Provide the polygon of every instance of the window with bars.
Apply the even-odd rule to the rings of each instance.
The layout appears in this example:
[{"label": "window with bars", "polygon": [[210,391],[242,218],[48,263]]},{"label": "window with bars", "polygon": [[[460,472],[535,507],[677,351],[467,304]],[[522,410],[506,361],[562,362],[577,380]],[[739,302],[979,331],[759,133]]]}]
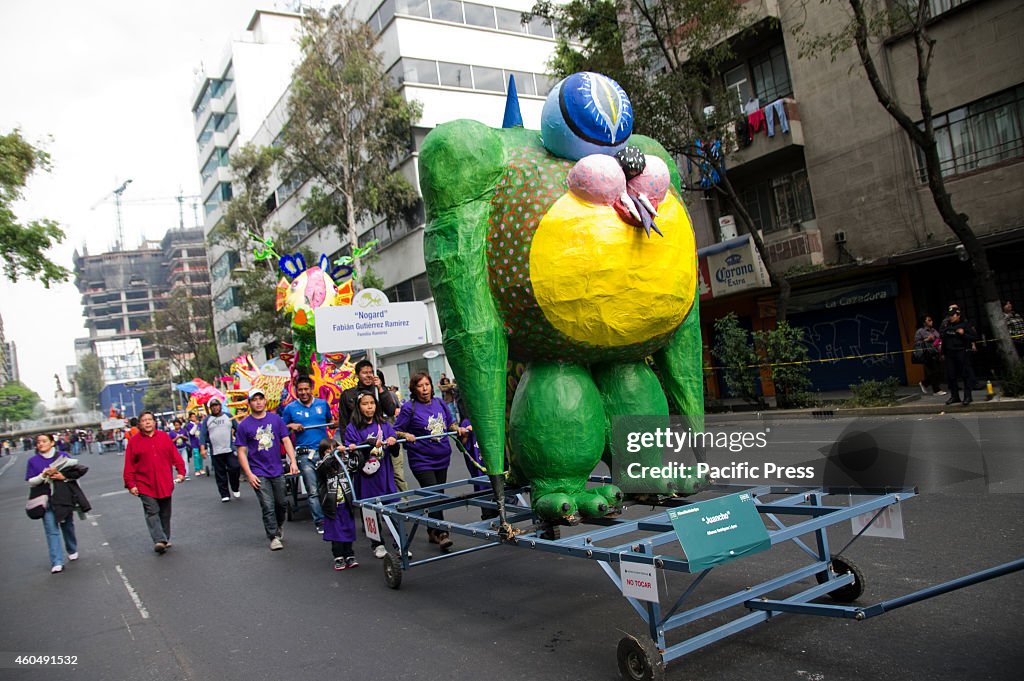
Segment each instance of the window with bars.
[{"label": "window with bars", "polygon": [[762,108],[780,98],[792,96],[792,84],[784,45],[779,44],[723,72],[723,83],[727,91],[734,94],[738,105],[735,113],[740,113],[749,99],[757,98]]},{"label": "window with bars", "polygon": [[[1024,153],[1024,84],[1023,84],[933,117],[933,122],[942,176],[951,176],[969,172],[1000,162],[1021,157]],[[926,160],[922,151],[917,149],[919,176],[921,182],[927,182]]]},{"label": "window with bars", "polygon": [[795,171],[778,175],[768,180],[749,186],[738,191],[741,201],[751,217],[755,228],[767,233],[787,229],[799,223],[815,219],[814,205],[806,170],[802,168]]}]

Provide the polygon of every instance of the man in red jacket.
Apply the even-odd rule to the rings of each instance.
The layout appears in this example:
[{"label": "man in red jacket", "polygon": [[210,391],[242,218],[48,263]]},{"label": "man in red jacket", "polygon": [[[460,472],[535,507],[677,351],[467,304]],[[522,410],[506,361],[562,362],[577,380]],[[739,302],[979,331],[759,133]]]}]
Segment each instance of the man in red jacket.
[{"label": "man in red jacket", "polygon": [[[140,498],[144,509],[147,525],[157,553],[162,554],[170,547],[171,498],[175,484],[185,480],[185,464],[177,449],[166,432],[157,430],[155,417],[152,412],[146,411],[139,418],[139,434],[129,439],[125,456],[124,481],[131,494]],[[172,479],[172,468],[176,468],[179,474]]]}]

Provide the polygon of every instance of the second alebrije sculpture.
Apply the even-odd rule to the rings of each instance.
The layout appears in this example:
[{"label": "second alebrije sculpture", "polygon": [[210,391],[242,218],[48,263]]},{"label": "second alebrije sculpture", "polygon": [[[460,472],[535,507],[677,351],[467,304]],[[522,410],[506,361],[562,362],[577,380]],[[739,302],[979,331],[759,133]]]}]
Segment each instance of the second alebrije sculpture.
[{"label": "second alebrije sculpture", "polygon": [[[697,263],[693,229],[680,197],[678,171],[664,148],[651,139],[632,135],[632,110],[625,91],[605,76],[584,72],[563,80],[552,90],[544,107],[541,133],[520,128],[496,129],[463,119],[439,126],[428,135],[421,149],[420,178],[428,217],[424,245],[428,274],[443,329],[445,351],[457,377],[488,470],[497,485],[504,469],[506,364],[510,357],[527,365],[512,402],[508,425],[509,461],[514,475],[531,483],[534,511],[545,520],[573,522],[580,516],[600,517],[620,507],[622,493],[612,485],[587,489],[587,479],[608,446],[610,420],[617,415],[668,415],[668,401],[646,358],[652,354],[667,388],[696,430],[703,427],[701,347],[696,298]],[[692,493],[696,479],[663,480],[660,493]]]}]

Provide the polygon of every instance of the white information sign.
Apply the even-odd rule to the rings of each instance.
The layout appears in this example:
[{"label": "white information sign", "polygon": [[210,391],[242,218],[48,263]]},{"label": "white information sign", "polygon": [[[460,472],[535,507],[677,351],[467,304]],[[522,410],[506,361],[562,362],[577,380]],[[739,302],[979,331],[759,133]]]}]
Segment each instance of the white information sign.
[{"label": "white information sign", "polygon": [[380,527],[377,514],[374,510],[362,507],[362,515],[366,536],[370,539],[378,542],[382,541],[380,533]]},{"label": "white information sign", "polygon": [[383,303],[378,305],[356,306],[332,306],[317,308],[315,325],[317,350],[322,353],[421,345],[427,343],[427,308],[423,302]]},{"label": "white information sign", "polygon": [[125,427],[127,423],[124,419],[109,419],[101,422],[100,426],[102,430],[106,431],[113,430],[121,429]]},{"label": "white information sign", "polygon": [[620,569],[621,587],[623,596],[651,602],[659,602],[657,575],[655,565],[648,563],[641,563],[620,561]]},{"label": "white information sign", "polygon": [[[885,507],[866,531],[863,536],[869,536],[898,539],[905,539],[901,504],[894,504]],[[868,513],[853,517],[851,521],[851,528],[854,535],[864,529],[875,515],[876,510]],[[850,495],[850,501],[851,505],[873,499],[877,497],[858,496]]]}]

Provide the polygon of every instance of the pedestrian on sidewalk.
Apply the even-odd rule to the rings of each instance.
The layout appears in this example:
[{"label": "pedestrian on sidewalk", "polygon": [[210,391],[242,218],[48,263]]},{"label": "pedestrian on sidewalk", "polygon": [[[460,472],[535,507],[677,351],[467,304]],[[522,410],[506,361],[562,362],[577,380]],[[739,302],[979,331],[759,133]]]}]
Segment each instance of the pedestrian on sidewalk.
[{"label": "pedestrian on sidewalk", "polygon": [[260,503],[264,527],[272,551],[282,549],[283,524],[286,511],[286,499],[282,463],[282,450],[287,457],[290,476],[299,474],[294,450],[287,428],[280,416],[267,411],[267,402],[262,388],[253,388],[248,393],[249,415],[237,426],[235,444],[240,465],[247,481],[253,489]]},{"label": "pedestrian on sidewalk", "polygon": [[231,501],[231,497],[240,498],[240,465],[233,447],[236,435],[235,422],[223,409],[219,399],[213,397],[208,404],[210,413],[202,422],[200,432],[200,454],[206,460],[211,461],[217,487],[222,503]]},{"label": "pedestrian on sidewalk", "polygon": [[1020,357],[1024,357],[1024,318],[1019,314],[1015,312],[1011,301],[1005,301],[1003,306],[1004,318],[1008,331],[1015,349]]},{"label": "pedestrian on sidewalk", "polygon": [[[139,418],[138,425],[140,433],[129,439],[125,454],[124,481],[131,494],[139,498],[142,504],[148,529],[156,552],[162,555],[171,545],[172,496],[175,483],[184,482],[186,470],[185,463],[167,433],[156,429],[155,415],[150,411],[144,411]],[[172,469],[177,469],[177,477],[172,477]]]},{"label": "pedestrian on sidewalk", "polygon": [[942,363],[940,351],[941,345],[941,337],[938,330],[934,326],[933,318],[929,315],[925,315],[922,321],[922,326],[916,331],[913,355],[915,362],[919,357],[925,372],[924,380],[918,384],[922,392],[927,394],[929,386],[934,395],[946,395],[945,391],[941,390]]},{"label": "pedestrian on sidewalk", "polygon": [[282,417],[293,437],[299,469],[306,488],[309,507],[316,531],[322,534],[324,517],[319,500],[319,493],[316,473],[317,451],[320,441],[327,438],[327,426],[336,427],[329,404],[325,400],[313,397],[313,380],[306,376],[302,376],[296,379],[294,386],[297,399],[289,402],[282,412]]},{"label": "pedestrian on sidewalk", "polygon": [[76,481],[85,472],[85,468],[56,448],[53,436],[49,434],[39,434],[36,439],[36,453],[27,461],[26,480],[30,488],[30,499],[46,496],[45,513],[41,516],[46,536],[52,575],[63,571],[66,557],[68,561],[76,561],[79,557],[74,521],[74,512],[77,508],[85,513],[91,508]]},{"label": "pedestrian on sidewalk", "polygon": [[974,327],[965,320],[959,307],[954,305],[949,308],[946,319],[942,322],[942,349],[945,359],[950,398],[946,401],[947,405],[961,403],[959,388],[959,382],[963,381],[964,391],[963,405],[969,405],[972,401],[972,391],[974,383],[974,375],[970,355],[977,337]]}]

